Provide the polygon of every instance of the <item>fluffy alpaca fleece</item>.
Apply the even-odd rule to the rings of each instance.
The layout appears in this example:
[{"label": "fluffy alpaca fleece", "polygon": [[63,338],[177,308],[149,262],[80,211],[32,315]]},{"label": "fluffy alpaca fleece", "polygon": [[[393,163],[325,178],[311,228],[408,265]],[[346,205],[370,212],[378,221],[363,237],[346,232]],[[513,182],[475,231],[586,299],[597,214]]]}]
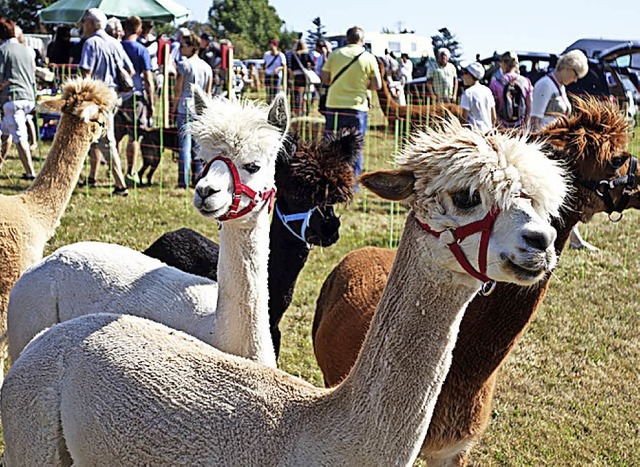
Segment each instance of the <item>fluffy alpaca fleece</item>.
[{"label": "fluffy alpaca fleece", "polygon": [[116,95],[101,82],[88,79],[75,79],[66,82],[61,99],[49,102],[49,106],[54,107],[62,113],[59,127],[44,165],[31,186],[23,193],[12,196],[0,195],[0,377],[4,372],[4,357],[6,353],[6,316],[10,290],[23,272],[30,266],[41,259],[46,242],[53,236],[68,203],[81,171],[84,159],[90,145],[103,131],[106,113],[114,107]]},{"label": "fluffy alpaca fleece", "polygon": [[[123,246],[94,242],[73,244],[63,247],[25,273],[12,292],[9,304],[9,340],[11,357],[16,359],[26,344],[40,331],[54,324],[80,315],[102,312],[126,313],[146,317],[186,332],[230,353],[253,359],[270,366],[276,366],[276,361],[268,326],[267,264],[269,248],[269,215],[266,202],[262,202],[255,210],[240,218],[225,220],[220,235],[221,249],[217,283],[185,273]],[[210,100],[198,95],[199,114],[194,124],[194,137],[202,146],[204,159],[212,159],[216,154],[212,146],[220,148],[236,165],[243,181],[258,192],[273,187],[276,156],[280,148],[288,117],[283,96],[276,99],[271,109],[251,103],[234,104],[222,99]],[[215,203],[215,218],[227,213],[231,204],[230,185],[232,181],[227,166],[217,161],[197,184],[194,203],[205,216],[212,213],[203,207]],[[223,144],[210,136],[209,126],[216,129],[216,136],[229,139]],[[249,163],[261,166],[253,175],[244,168]],[[240,208],[249,203],[244,196]],[[48,284],[48,289],[43,292],[43,284]],[[242,125],[236,122],[245,118]]]},{"label": "fluffy alpaca fleece", "polygon": [[[415,213],[408,218],[390,278],[359,359],[349,377],[336,390],[317,389],[288,374],[231,356],[161,325],[126,315],[88,315],[54,326],[33,340],[13,367],[2,388],[0,400],[7,461],[44,466],[61,462],[83,465],[129,464],[328,465],[408,465],[414,460],[427,429],[439,390],[449,367],[457,329],[467,303],[479,289],[479,281],[466,274],[442,242],[418,224],[427,221],[435,231],[453,224],[466,225],[487,216],[486,206],[503,201],[489,240],[487,273],[492,279],[532,285],[556,262],[552,246],[555,234],[546,218],[557,210],[564,192],[563,173],[540,152],[526,150],[529,158],[503,157],[496,152],[488,166],[470,163],[479,153],[468,152],[471,170],[494,172],[498,180],[509,179],[512,183],[494,182],[481,189],[481,203],[456,181],[458,175],[444,167],[440,174],[423,168],[438,159],[405,155],[398,170],[375,172],[361,177],[362,184],[384,198],[407,201]],[[422,205],[426,199],[419,194],[422,172],[449,179],[456,192],[439,194],[437,209]],[[546,177],[536,183],[555,183],[555,202],[537,198],[546,191],[528,185],[530,171],[545,170]],[[478,235],[462,240],[461,247],[472,263],[477,263]],[[456,126],[447,129],[452,140],[468,131]],[[438,211],[437,219],[419,213]],[[518,195],[531,192],[531,201]],[[502,190],[512,192],[510,201]],[[490,180],[477,172],[479,179]]]},{"label": "fluffy alpaca fleece", "polygon": [[[469,451],[487,427],[491,411],[491,401],[499,368],[526,328],[545,295],[548,285],[548,279],[526,289],[500,283],[489,297],[476,297],[470,304],[462,321],[451,368],[441,392],[421,454],[429,465],[466,465]],[[628,124],[615,105],[606,105],[593,99],[575,99],[573,116],[561,119],[535,136],[542,139],[552,152],[550,156],[572,172],[572,195],[562,211],[562,216],[552,222],[558,234],[555,244],[556,253],[560,256],[573,227],[580,221],[586,222],[596,213],[606,211],[606,206],[593,189],[584,185],[594,181],[611,180],[627,174],[629,162],[621,163],[627,155]],[[346,376],[355,361],[390,273],[395,257],[395,251],[381,248],[364,248],[349,253],[327,278],[318,299],[313,329],[314,350],[328,386],[336,385]],[[640,208],[640,189],[635,188],[627,208]],[[623,186],[609,191],[616,206],[622,196]],[[640,178],[640,169],[635,175]]]}]

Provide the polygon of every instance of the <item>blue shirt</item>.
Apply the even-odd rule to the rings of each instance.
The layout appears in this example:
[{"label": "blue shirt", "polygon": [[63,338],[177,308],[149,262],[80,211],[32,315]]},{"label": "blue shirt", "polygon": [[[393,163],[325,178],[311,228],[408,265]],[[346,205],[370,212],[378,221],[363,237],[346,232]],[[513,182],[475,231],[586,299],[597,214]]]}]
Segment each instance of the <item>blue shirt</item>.
[{"label": "blue shirt", "polygon": [[79,67],[86,70],[90,70],[92,78],[104,81],[106,85],[114,89],[118,88],[115,81],[117,66],[123,66],[131,71],[134,71],[133,65],[124,51],[120,43],[101,29],[97,31],[84,42]]},{"label": "blue shirt", "polygon": [[151,71],[152,69],[150,55],[146,47],[137,41],[122,40],[122,47],[133,64],[134,70],[133,80],[135,87],[135,91],[140,94],[144,94],[144,88],[142,75],[144,71]]}]

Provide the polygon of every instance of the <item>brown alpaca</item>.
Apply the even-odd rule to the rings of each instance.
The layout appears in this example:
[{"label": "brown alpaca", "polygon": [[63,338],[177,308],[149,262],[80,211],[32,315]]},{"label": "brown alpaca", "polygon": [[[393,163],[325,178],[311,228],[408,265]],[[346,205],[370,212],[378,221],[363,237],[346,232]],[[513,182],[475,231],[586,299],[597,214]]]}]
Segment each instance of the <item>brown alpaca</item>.
[{"label": "brown alpaca", "polygon": [[[476,297],[470,304],[462,322],[451,368],[439,397],[421,454],[432,465],[465,465],[468,453],[488,424],[497,371],[526,328],[545,295],[549,284],[547,279],[527,289],[518,288],[508,284],[499,284],[489,297]],[[600,104],[594,100],[576,99],[574,117],[563,118],[536,136],[546,138],[553,148],[553,157],[564,162],[570,168],[574,178],[574,195],[568,204],[560,221],[553,224],[559,234],[554,245],[559,256],[573,228],[579,221],[586,222],[597,212],[610,212],[603,200],[592,187],[592,182],[615,179],[627,173],[631,158],[624,151],[627,143],[628,125],[613,106]],[[395,251],[378,248],[364,248],[348,254],[327,278],[319,295],[313,327],[314,349],[328,387],[337,384],[347,375],[356,358],[390,271],[395,255]],[[640,208],[640,190],[636,185],[631,191],[627,208]],[[622,198],[623,186],[610,190],[611,201],[617,206]]]},{"label": "brown alpaca", "polygon": [[58,130],[45,163],[33,183],[25,192],[11,196],[0,195],[0,329],[2,352],[0,363],[3,374],[6,349],[6,313],[10,290],[23,272],[31,265],[42,259],[45,244],[53,236],[71,196],[83,166],[83,162],[91,144],[103,131],[106,111],[114,106],[116,95],[101,82],[83,79],[69,81],[65,86],[61,100],[48,104],[61,109],[62,115]]},{"label": "brown alpaca", "polygon": [[[381,89],[377,90],[377,94],[381,109],[391,126],[396,120],[407,121],[415,125],[423,125],[428,122],[428,119],[435,117],[447,117],[450,115],[460,118],[462,114],[462,110],[458,105],[449,103],[440,103],[428,105],[401,105],[395,102],[390,93],[386,79],[383,79]],[[383,77],[385,72],[382,60],[378,59],[380,71]]]}]

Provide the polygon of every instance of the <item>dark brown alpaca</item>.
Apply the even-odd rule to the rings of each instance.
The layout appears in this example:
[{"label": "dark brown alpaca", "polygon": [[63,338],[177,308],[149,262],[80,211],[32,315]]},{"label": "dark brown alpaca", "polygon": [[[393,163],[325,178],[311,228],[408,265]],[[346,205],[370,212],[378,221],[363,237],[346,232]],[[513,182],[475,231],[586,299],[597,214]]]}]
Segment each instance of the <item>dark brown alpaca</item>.
[{"label": "dark brown alpaca", "polygon": [[142,135],[140,144],[143,164],[138,173],[141,182],[146,171],[149,170],[146,176],[146,184],[151,185],[153,175],[158,166],[164,150],[167,149],[177,152],[179,150],[178,145],[178,130],[174,128],[156,128],[148,130],[141,130]]},{"label": "dark brown alpaca", "polygon": [[[471,302],[463,319],[454,352],[452,365],[439,397],[421,454],[430,464],[463,465],[468,461],[468,453],[488,425],[497,371],[528,325],[545,295],[549,284],[548,279],[526,289],[500,282],[491,296],[485,297],[478,296]],[[546,139],[553,152],[553,157],[565,162],[574,176],[574,194],[564,211],[563,218],[554,224],[558,234],[555,246],[558,255],[562,252],[571,230],[579,221],[586,222],[596,213],[611,211],[592,186],[603,180],[610,181],[626,175],[632,159],[625,151],[628,138],[627,124],[614,106],[600,103],[593,99],[575,99],[573,117],[561,119],[535,136]],[[318,299],[313,328],[314,350],[328,386],[335,385],[347,375],[356,358],[390,271],[396,252],[378,248],[364,248],[348,254],[327,278]],[[625,183],[609,191],[612,204],[617,206],[624,199],[623,190],[628,190],[627,208],[640,208],[640,190],[636,184],[632,188]],[[633,184],[633,178],[628,178],[624,181]],[[639,177],[640,173],[636,167],[635,176]]]},{"label": "dark brown alpaca", "polygon": [[[458,105],[449,103],[440,103],[428,105],[401,105],[394,101],[390,93],[386,79],[382,79],[382,88],[377,91],[377,94],[380,106],[390,125],[399,120],[417,125],[423,125],[429,123],[429,119],[436,117],[447,117],[450,115],[460,118],[462,114],[462,110]],[[385,77],[385,71],[383,61],[378,58],[378,62],[381,74]]]}]

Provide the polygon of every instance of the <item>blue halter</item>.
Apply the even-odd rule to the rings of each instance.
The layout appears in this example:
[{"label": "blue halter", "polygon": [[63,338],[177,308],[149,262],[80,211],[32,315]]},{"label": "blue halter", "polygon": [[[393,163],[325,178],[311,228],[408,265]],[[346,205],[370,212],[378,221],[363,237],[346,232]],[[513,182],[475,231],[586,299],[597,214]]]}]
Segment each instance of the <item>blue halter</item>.
[{"label": "blue halter", "polygon": [[[317,207],[312,208],[306,212],[293,214],[284,215],[280,210],[277,201],[275,207],[275,211],[277,215],[282,222],[289,231],[297,238],[309,246],[310,246],[306,239],[306,231],[313,213],[317,208]],[[294,222],[296,221],[302,221],[301,229],[300,230],[300,234],[296,233],[293,229],[289,224],[289,222]]]}]

